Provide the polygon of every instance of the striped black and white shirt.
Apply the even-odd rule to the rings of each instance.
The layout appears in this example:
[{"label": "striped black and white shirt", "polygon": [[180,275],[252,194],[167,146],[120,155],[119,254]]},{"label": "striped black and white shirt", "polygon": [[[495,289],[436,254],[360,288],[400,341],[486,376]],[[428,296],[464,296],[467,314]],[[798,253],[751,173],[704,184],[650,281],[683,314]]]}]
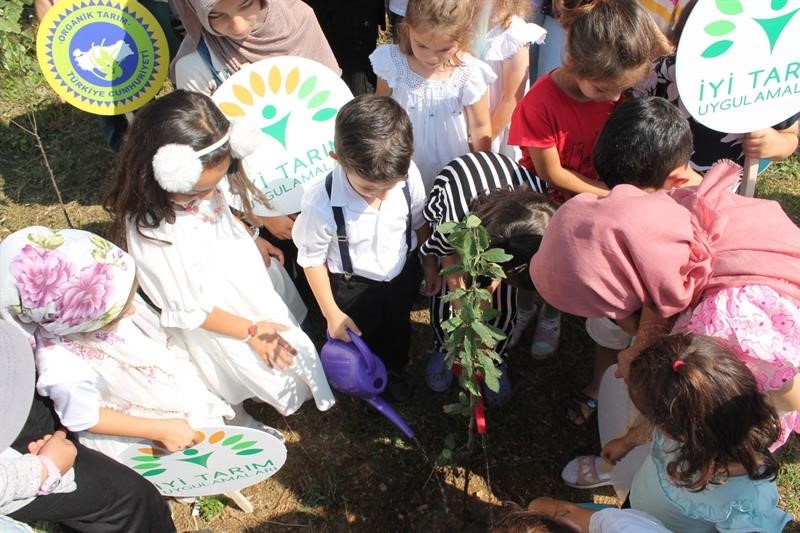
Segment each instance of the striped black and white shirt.
[{"label": "striped black and white shirt", "polygon": [[437,225],[451,221],[460,222],[468,216],[471,201],[478,196],[499,189],[515,189],[524,185],[535,191],[544,193],[547,187],[545,182],[532,175],[523,167],[508,157],[494,152],[478,152],[464,155],[452,161],[442,169],[435,179],[422,215],[431,225],[432,235],[421,247],[420,251],[424,255],[432,254],[440,257],[450,255],[455,251],[443,235],[436,231]]}]

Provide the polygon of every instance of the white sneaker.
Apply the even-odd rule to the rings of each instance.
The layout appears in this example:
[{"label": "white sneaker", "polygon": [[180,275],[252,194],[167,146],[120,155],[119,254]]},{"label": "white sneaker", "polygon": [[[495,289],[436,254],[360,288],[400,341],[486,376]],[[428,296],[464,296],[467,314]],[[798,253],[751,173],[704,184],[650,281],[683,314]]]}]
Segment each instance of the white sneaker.
[{"label": "white sneaker", "polygon": [[523,335],[531,319],[536,315],[537,308],[535,304],[532,309],[518,309],[515,319],[515,323],[509,336],[507,347],[512,348],[516,346]]},{"label": "white sneaker", "polygon": [[555,354],[558,348],[560,338],[561,322],[561,312],[549,305],[543,304],[541,308],[532,340],[530,352],[534,359],[541,360],[551,357]]}]

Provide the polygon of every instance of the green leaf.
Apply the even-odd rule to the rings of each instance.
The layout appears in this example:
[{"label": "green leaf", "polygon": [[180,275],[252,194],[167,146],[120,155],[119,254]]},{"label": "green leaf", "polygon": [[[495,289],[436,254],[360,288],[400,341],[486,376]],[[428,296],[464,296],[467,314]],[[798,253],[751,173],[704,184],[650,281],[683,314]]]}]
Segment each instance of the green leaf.
[{"label": "green leaf", "polygon": [[469,229],[476,228],[481,224],[481,220],[476,216],[471,214],[470,213],[464,222],[465,226]]},{"label": "green leaf", "polygon": [[445,267],[441,270],[440,274],[445,277],[455,274],[464,273],[464,267],[463,263],[458,263],[456,264]]},{"label": "green leaf", "polygon": [[313,90],[316,85],[317,80],[316,76],[312,76],[303,82],[298,92],[298,98],[301,99],[306,97]]},{"label": "green leaf", "polygon": [[236,443],[242,439],[244,435],[242,434],[237,434],[230,437],[229,437],[222,442],[222,445],[229,446]]},{"label": "green leaf", "polygon": [[491,248],[485,252],[484,251],[483,258],[487,261],[494,263],[504,263],[514,258],[514,256],[506,253],[502,248]]},{"label": "green leaf", "polygon": [[455,435],[451,433],[449,433],[445,438],[445,444],[446,448],[451,449],[455,448]]},{"label": "green leaf", "polygon": [[713,43],[708,47],[704,50],[701,56],[708,59],[711,59],[719,56],[726,52],[732,45],[734,41],[726,40],[720,40]]},{"label": "green leaf", "polygon": [[257,454],[262,452],[264,450],[256,448],[251,448],[253,449],[249,449],[237,452],[236,455],[240,456],[244,456]]},{"label": "green leaf", "polygon": [[443,406],[443,410],[446,414],[455,415],[459,415],[464,414],[464,406],[458,403],[450,403],[452,404],[447,404]]},{"label": "green leaf", "polygon": [[245,441],[240,443],[233,446],[234,451],[235,450],[239,450],[247,448],[252,446],[257,443],[255,442],[257,441]]},{"label": "green leaf", "polygon": [[743,12],[743,7],[739,0],[716,0],[716,5],[719,11],[724,14],[730,16],[737,15]]},{"label": "green leaf", "polygon": [[149,469],[158,467],[161,465],[158,463],[142,463],[140,464],[134,465],[133,468],[138,470],[143,469]]},{"label": "green leaf", "polygon": [[323,108],[315,113],[312,117],[312,121],[313,120],[317,122],[321,122],[329,120],[335,116],[338,110],[334,108]]},{"label": "green leaf", "polygon": [[308,108],[313,108],[323,104],[330,96],[330,91],[324,90],[326,91],[321,91],[312,97],[309,101],[307,105]]},{"label": "green leaf", "polygon": [[452,221],[448,221],[440,224],[436,227],[436,230],[445,235],[453,231],[456,227],[457,223]]},{"label": "green leaf", "polygon": [[728,34],[736,28],[735,24],[729,21],[725,20],[718,20],[707,25],[704,30],[707,34],[718,37]]},{"label": "green leaf", "polygon": [[481,340],[485,345],[490,346],[494,346],[496,343],[493,332],[482,322],[475,321],[471,325],[472,329],[480,336]]},{"label": "green leaf", "polygon": [[158,469],[152,470],[145,472],[142,473],[142,476],[147,477],[154,476],[162,473],[166,471],[166,469],[162,468]]}]

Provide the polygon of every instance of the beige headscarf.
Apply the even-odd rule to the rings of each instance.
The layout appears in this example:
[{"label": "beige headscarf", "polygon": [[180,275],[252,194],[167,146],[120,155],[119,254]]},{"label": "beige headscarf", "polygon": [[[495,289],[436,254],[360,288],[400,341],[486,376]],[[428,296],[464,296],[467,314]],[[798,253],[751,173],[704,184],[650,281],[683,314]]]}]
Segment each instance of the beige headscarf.
[{"label": "beige headscarf", "polygon": [[220,0],[175,0],[175,6],[187,33],[170,68],[171,79],[175,79],[175,65],[179,59],[195,51],[203,37],[212,54],[223,61],[229,72],[235,73],[245,65],[268,57],[288,55],[300,56],[322,63],[339,75],[341,71],[325,36],[312,9],[300,0],[260,0],[262,7],[253,30],[245,39],[238,41],[220,35],[211,28],[208,16]]}]

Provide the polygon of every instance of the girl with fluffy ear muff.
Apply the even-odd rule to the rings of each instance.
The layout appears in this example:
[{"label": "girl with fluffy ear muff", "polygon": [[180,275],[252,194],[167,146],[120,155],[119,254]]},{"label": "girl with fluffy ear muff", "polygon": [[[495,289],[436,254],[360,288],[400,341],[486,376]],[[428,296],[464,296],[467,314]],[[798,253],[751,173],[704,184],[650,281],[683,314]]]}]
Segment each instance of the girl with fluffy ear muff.
[{"label": "girl with fluffy ear muff", "polygon": [[245,174],[237,158],[254,149],[247,141],[260,137],[229,121],[207,95],[178,90],[149,103],[138,112],[116,170],[115,186],[105,201],[105,208],[114,215],[113,234],[124,243],[136,262],[141,288],[161,311],[160,321],[172,338],[187,349],[212,390],[235,407],[240,425],[253,423],[240,406],[244,399],[253,398],[268,403],[285,415],[295,412],[306,400],[314,398],[319,409],[326,410],[335,403],[313,343],[297,324],[307,312],[281,264],[282,254],[233,215],[218,185],[227,174],[231,193],[241,201],[243,220],[252,220],[251,199],[267,202]]}]

